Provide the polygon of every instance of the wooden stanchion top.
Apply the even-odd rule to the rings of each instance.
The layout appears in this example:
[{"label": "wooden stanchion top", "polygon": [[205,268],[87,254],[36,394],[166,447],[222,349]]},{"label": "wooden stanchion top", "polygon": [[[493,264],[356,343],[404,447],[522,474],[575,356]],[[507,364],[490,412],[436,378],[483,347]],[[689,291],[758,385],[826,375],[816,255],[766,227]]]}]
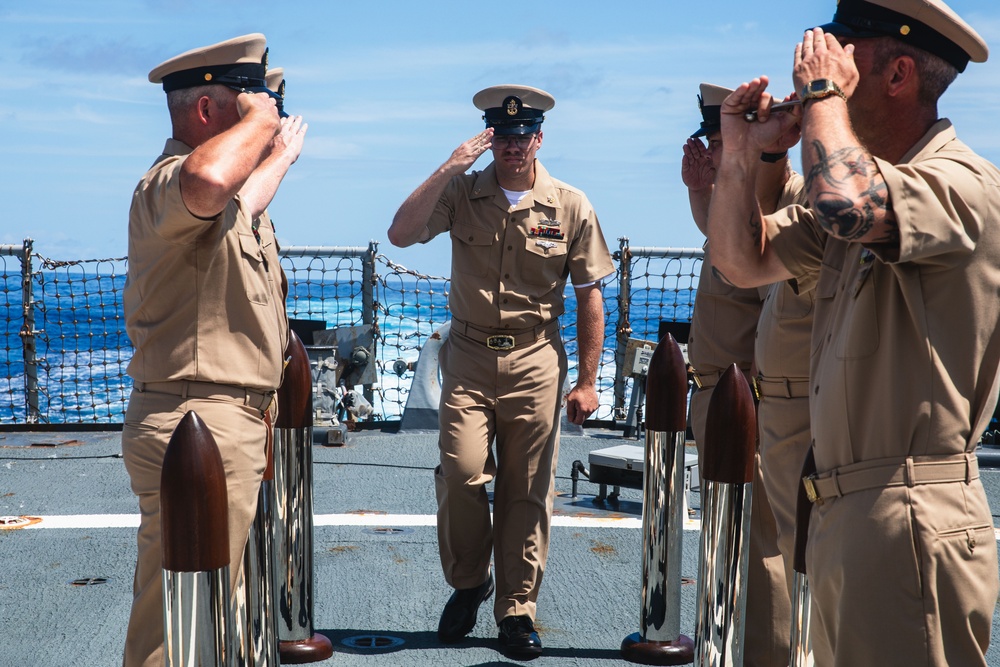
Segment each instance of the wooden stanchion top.
[{"label": "wooden stanchion top", "polygon": [[274,425],[278,428],[304,428],[313,425],[312,398],[312,379],[309,359],[304,344],[294,331],[290,331],[285,356],[287,363],[285,367],[282,382],[277,391],[278,413]]},{"label": "wooden stanchion top", "polygon": [[704,479],[731,484],[744,484],[753,482],[757,436],[756,411],[751,390],[744,375],[736,364],[732,364],[723,374],[714,388],[708,407],[703,448],[702,475]]},{"label": "wooden stanchion top", "polygon": [[160,504],[163,568],[175,572],[189,572],[210,571],[229,565],[228,496],[224,466],[218,447],[209,429],[194,411],[189,411],[179,422],[172,435],[165,453],[161,473]]},{"label": "wooden stanchion top", "polygon": [[686,366],[682,351],[673,337],[668,333],[661,339],[653,353],[647,373],[645,402],[646,406],[645,421],[647,431],[681,432],[686,431],[686,419],[688,387]]}]

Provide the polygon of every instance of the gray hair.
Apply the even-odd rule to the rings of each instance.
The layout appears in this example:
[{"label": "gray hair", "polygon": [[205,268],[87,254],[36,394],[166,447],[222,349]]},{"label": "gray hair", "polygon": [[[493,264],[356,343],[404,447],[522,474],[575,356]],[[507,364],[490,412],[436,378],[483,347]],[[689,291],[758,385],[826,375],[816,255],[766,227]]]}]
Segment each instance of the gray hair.
[{"label": "gray hair", "polygon": [[219,108],[225,109],[232,100],[232,96],[227,94],[225,86],[215,85],[204,85],[195,87],[176,90],[167,93],[167,101],[168,109],[172,117],[179,117],[179,113],[187,109],[203,96],[208,96]]},{"label": "gray hair", "polygon": [[958,75],[958,69],[943,59],[922,49],[903,42],[892,37],[880,37],[875,40],[872,71],[877,74],[883,72],[893,58],[907,56],[914,60],[919,77],[918,99],[923,104],[936,106],[938,100]]}]

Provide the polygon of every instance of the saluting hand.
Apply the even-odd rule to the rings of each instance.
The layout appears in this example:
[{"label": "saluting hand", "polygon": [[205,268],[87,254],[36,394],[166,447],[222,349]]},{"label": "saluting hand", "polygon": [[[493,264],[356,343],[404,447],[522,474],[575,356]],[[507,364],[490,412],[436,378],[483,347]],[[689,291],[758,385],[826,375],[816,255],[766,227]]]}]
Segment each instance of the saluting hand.
[{"label": "saluting hand", "polygon": [[[753,160],[759,159],[758,153],[772,146],[794,126],[800,122],[800,109],[796,107],[783,112],[771,113],[772,97],[766,90],[769,78],[761,76],[736,88],[723,102],[721,110],[721,121],[723,141],[723,151],[728,154],[732,153],[749,152]],[[748,123],[743,117],[747,110],[757,110],[757,119]]]},{"label": "saluting hand", "polygon": [[493,128],[488,128],[460,145],[452,154],[445,166],[456,173],[463,173],[469,169],[482,154],[492,147]]},{"label": "saluting hand", "polygon": [[852,95],[859,81],[859,74],[854,58],[854,44],[848,44],[842,47],[834,35],[829,34],[817,27],[804,33],[802,42],[796,45],[794,58],[793,81],[798,92],[809,83],[818,79],[828,79],[837,84],[849,99]]},{"label": "saluting hand", "polygon": [[[779,153],[787,150],[795,146],[799,141],[801,137],[801,107],[793,107],[779,113],[790,113],[796,121],[786,127],[784,134],[777,138],[775,142],[763,149],[763,152],[774,153]],[[798,99],[798,93],[792,93],[784,98],[783,102],[787,102]]]},{"label": "saluting hand", "polygon": [[254,112],[263,112],[274,116],[275,128],[277,132],[279,116],[277,111],[276,102],[270,95],[241,92],[237,97],[238,112],[241,118],[242,118]]},{"label": "saluting hand", "polygon": [[683,148],[682,167],[682,180],[685,186],[694,191],[700,191],[713,185],[716,177],[716,172],[711,155],[699,138],[688,138]]},{"label": "saluting hand", "polygon": [[272,143],[272,153],[283,152],[290,156],[292,165],[298,158],[302,149],[306,132],[309,124],[302,122],[302,116],[288,116],[280,120],[281,126]]}]

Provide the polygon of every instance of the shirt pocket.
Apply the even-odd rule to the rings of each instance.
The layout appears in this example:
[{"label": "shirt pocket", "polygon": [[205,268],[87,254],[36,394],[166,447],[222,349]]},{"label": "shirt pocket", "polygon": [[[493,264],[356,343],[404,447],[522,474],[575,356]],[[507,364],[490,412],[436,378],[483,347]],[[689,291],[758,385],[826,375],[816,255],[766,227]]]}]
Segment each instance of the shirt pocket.
[{"label": "shirt pocket", "polygon": [[775,305],[776,317],[782,320],[799,320],[809,315],[813,309],[814,293],[810,292],[800,295],[796,295],[792,289],[787,285],[782,285],[780,289],[776,290],[777,296]]},{"label": "shirt pocket", "polygon": [[837,350],[837,358],[841,360],[854,360],[871,356],[879,349],[880,335],[877,303],[878,299],[874,267],[871,263],[862,267],[854,278],[849,290],[845,285],[846,294],[841,294],[845,301],[841,316],[849,322]]},{"label": "shirt pocket", "polygon": [[456,224],[451,228],[450,233],[453,242],[452,267],[452,272],[478,277],[484,277],[488,273],[495,237],[493,232],[467,224]]},{"label": "shirt pocket", "polygon": [[[815,312],[813,324],[812,347],[811,353],[814,357],[829,341],[833,334],[832,328],[833,308],[832,303],[837,293],[841,274],[841,269],[823,263],[815,290]],[[822,332],[822,335],[816,335],[816,332]]]},{"label": "shirt pocket", "polygon": [[239,236],[241,254],[240,261],[243,280],[248,300],[252,303],[266,305],[270,302],[269,276],[263,250],[255,237],[251,234],[241,234]]},{"label": "shirt pocket", "polygon": [[567,244],[565,239],[555,239],[531,237],[526,237],[521,266],[521,278],[527,284],[539,286],[553,286],[566,275],[567,252]]}]

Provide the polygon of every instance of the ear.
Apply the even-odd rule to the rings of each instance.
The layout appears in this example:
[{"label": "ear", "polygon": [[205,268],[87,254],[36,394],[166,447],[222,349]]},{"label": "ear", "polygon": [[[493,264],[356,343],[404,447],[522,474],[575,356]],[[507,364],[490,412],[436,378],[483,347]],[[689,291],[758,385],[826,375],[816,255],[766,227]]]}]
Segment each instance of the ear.
[{"label": "ear", "polygon": [[543,135],[543,131],[539,130],[537,139],[537,143],[536,150],[540,149],[542,145]]},{"label": "ear", "polygon": [[214,117],[215,110],[214,105],[210,97],[206,96],[202,96],[197,101],[195,106],[198,123],[202,125],[208,125]]},{"label": "ear", "polygon": [[886,69],[885,74],[886,91],[892,97],[898,97],[905,94],[917,95],[919,88],[919,78],[915,61],[909,56],[897,56]]}]

